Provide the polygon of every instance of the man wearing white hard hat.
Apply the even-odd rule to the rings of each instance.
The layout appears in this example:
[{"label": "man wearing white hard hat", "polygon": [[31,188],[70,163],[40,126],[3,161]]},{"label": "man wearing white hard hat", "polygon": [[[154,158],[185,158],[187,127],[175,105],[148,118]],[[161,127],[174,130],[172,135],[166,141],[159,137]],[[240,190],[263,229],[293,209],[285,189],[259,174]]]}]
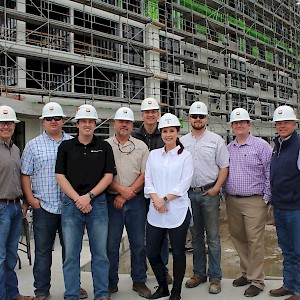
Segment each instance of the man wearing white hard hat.
[{"label": "man wearing white hard hat", "polygon": [[18,257],[17,253],[23,214],[25,215],[27,210],[27,204],[21,205],[22,192],[21,185],[21,169],[20,152],[19,148],[15,145],[11,139],[15,129],[16,123],[20,122],[16,117],[15,111],[10,107],[5,105],[0,107],[0,238],[0,299],[19,300],[29,300],[34,297],[20,295],[18,287],[18,280],[14,269],[17,263]]},{"label": "man wearing white hard hat", "polygon": [[271,162],[271,169],[270,173],[271,183],[271,193],[272,191],[271,203],[274,207],[274,216],[279,247],[281,248],[283,257],[283,284],[281,288],[270,290],[270,296],[276,297],[290,295],[289,300],[300,300],[300,238],[299,234],[300,230],[300,184],[300,139],[296,131],[298,119],[292,107],[284,105],[279,107],[274,111],[273,120],[278,136],[274,139],[275,145]]},{"label": "man wearing white hard hat", "polygon": [[126,228],[130,244],[131,260],[131,275],[133,282],[132,289],[138,293],[141,297],[147,298],[152,294],[146,285],[146,255],[144,242],[145,238],[146,206],[146,202],[143,195],[144,175],[146,163],[149,152],[145,143],[131,136],[131,133],[133,129],[134,115],[131,109],[127,107],[121,107],[116,111],[114,120],[115,135],[107,140],[112,147],[116,163],[117,172],[109,189],[108,204],[109,216],[108,256],[110,261],[109,284],[110,293],[114,293],[118,291],[118,284],[119,248],[122,236],[124,225]]},{"label": "man wearing white hard hat", "polygon": [[241,274],[233,282],[233,286],[237,287],[251,285],[244,291],[244,296],[249,297],[254,297],[261,293],[264,289],[264,235],[269,203],[271,195],[270,190],[270,164],[272,152],[271,146],[261,138],[255,137],[250,133],[251,122],[248,112],[242,108],[235,108],[230,115],[230,121],[232,130],[236,137],[228,146],[230,156],[229,173],[228,177],[225,183],[224,190],[226,194],[226,205],[230,234],[240,258],[240,270]]},{"label": "man wearing white hard hat", "polygon": [[[141,102],[141,107],[143,123],[139,128],[133,130],[132,135],[134,137],[145,142],[148,147],[149,151],[163,147],[164,143],[161,137],[161,134],[158,128],[158,122],[160,115],[159,106],[157,101],[153,98],[146,98]],[[164,263],[166,267],[167,280],[168,284],[172,284],[172,278],[169,273],[167,268],[169,255],[169,246],[168,237],[166,236],[162,247],[162,251],[161,255]],[[149,199],[146,199],[147,207],[147,212],[149,208]]]},{"label": "man wearing white hard hat", "polygon": [[[62,259],[64,259],[64,248],[62,239],[61,222],[61,202],[62,192],[55,179],[55,165],[58,147],[64,141],[73,138],[62,130],[65,115],[60,105],[55,102],[49,102],[43,107],[41,116],[42,124],[45,129],[43,133],[30,141],[26,145],[22,155],[22,186],[26,199],[33,210],[33,223],[35,247],[35,258],[33,270],[35,293],[35,299],[40,300],[50,299],[51,276],[52,254],[53,246],[57,231],[59,234],[60,242],[62,246]],[[85,290],[81,290],[81,299],[87,298],[87,294]]]},{"label": "man wearing white hard hat", "polygon": [[63,271],[65,286],[64,300],[80,299],[80,256],[82,245],[82,241],[85,227],[88,233],[91,255],[92,275],[94,291],[94,299],[101,300],[109,300],[108,280],[109,264],[107,253],[108,219],[107,203],[105,191],[111,182],[115,173],[115,166],[113,154],[111,147],[108,143],[100,140],[94,133],[96,125],[99,121],[96,109],[91,105],[84,104],[80,106],[77,111],[74,120],[78,129],[78,135],[73,139],[65,141],[59,146],[55,168],[56,178],[58,183],[65,195],[62,197],[62,228],[65,250],[65,259],[63,263]]},{"label": "man wearing white hard hat", "polygon": [[[208,114],[207,106],[202,102],[194,102],[189,109],[189,119],[192,127],[191,132],[181,138],[181,141],[187,150],[192,154],[194,165],[194,173],[192,182],[189,191],[189,195],[192,204],[194,224],[191,228],[193,248],[193,277],[186,282],[186,287],[193,288],[210,280],[209,293],[214,294],[221,292],[221,281],[222,277],[221,262],[220,221],[219,210],[220,212],[220,190],[228,174],[229,156],[224,140],[218,135],[207,130]],[[206,253],[206,242],[208,246],[208,260]]]}]

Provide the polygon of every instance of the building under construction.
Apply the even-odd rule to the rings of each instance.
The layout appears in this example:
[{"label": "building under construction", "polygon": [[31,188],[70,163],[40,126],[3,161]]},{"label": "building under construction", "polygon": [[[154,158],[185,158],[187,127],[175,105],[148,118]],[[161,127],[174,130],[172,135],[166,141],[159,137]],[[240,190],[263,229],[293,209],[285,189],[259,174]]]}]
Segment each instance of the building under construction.
[{"label": "building under construction", "polygon": [[[248,110],[253,121],[253,133],[267,138],[274,135],[273,125],[270,121],[274,110],[278,105],[287,104],[298,110],[300,99],[300,4],[292,0],[112,0],[0,0],[0,103],[12,106],[24,122],[18,131],[21,148],[23,143],[40,133],[41,128],[37,118],[41,113],[43,104],[53,100],[61,104],[68,116],[74,116],[76,107],[84,103],[94,104],[103,122],[97,133],[105,137],[110,134],[109,129],[115,109],[123,105],[129,105],[135,111],[136,118],[140,120],[139,105],[144,98],[153,97],[161,103],[162,112],[174,112],[182,120],[184,131],[188,131],[187,112],[191,103],[197,100],[205,102],[208,106],[210,114],[209,125],[211,130],[225,137],[231,135],[228,120],[230,111],[238,106]],[[67,132],[73,132],[75,128],[66,126]]]}]

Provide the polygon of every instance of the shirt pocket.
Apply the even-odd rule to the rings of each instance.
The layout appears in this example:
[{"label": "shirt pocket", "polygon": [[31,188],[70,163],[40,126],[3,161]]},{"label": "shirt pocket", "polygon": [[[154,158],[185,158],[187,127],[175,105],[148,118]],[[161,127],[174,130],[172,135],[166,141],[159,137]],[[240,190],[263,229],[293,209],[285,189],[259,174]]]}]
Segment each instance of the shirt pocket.
[{"label": "shirt pocket", "polygon": [[216,146],[215,146],[211,144],[202,144],[200,148],[200,154],[204,160],[214,160],[215,158]]}]

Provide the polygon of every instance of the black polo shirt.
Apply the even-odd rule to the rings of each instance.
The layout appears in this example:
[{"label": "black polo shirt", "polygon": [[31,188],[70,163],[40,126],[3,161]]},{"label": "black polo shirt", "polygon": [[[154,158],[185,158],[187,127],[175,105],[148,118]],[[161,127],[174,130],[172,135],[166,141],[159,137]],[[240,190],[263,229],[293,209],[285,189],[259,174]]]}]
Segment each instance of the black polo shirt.
[{"label": "black polo shirt", "polygon": [[94,136],[92,142],[86,145],[79,142],[78,135],[73,139],[67,140],[62,142],[58,149],[55,171],[55,173],[65,175],[72,186],[79,195],[84,195],[96,186],[103,177],[105,173],[110,173],[114,175],[116,174],[116,170],[113,152],[110,144]]}]

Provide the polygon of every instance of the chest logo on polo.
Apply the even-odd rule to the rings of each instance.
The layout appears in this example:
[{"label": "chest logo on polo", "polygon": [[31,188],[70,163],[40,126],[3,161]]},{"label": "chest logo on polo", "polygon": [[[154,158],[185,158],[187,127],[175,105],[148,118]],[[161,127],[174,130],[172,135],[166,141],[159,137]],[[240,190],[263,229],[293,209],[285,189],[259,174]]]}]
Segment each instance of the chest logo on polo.
[{"label": "chest logo on polo", "polygon": [[91,150],[91,153],[94,153],[103,152],[103,150]]}]

